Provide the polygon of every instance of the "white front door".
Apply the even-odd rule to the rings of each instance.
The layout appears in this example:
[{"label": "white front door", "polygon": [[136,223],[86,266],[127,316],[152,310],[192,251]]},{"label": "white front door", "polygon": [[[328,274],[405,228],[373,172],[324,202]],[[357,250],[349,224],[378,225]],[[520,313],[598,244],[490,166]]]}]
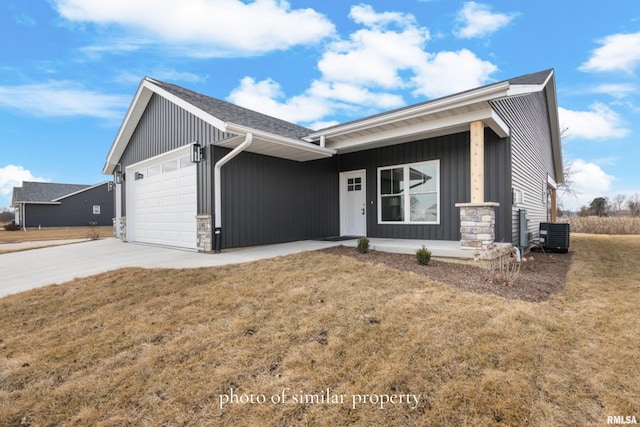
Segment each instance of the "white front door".
[{"label": "white front door", "polygon": [[365,169],[356,171],[344,172],[340,174],[340,191],[341,235],[346,236],[366,236],[366,192]]}]

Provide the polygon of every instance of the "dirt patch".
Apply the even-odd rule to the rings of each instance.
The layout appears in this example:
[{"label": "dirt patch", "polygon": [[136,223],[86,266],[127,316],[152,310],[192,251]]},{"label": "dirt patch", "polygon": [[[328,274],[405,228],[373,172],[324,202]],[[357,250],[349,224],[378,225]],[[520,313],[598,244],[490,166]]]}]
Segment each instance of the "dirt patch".
[{"label": "dirt patch", "polygon": [[420,265],[414,255],[390,253],[372,250],[365,254],[361,254],[354,248],[341,246],[321,250],[326,253],[353,257],[361,261],[376,264],[382,264],[399,270],[412,272],[427,277],[432,280],[450,285],[467,292],[498,295],[505,298],[536,302],[548,300],[550,296],[563,290],[566,282],[566,276],[571,264],[572,253],[563,254],[538,252],[530,254],[534,260],[522,264],[520,277],[514,282],[509,285],[494,283],[491,275],[485,268],[466,262],[453,262],[433,260],[426,266]]}]

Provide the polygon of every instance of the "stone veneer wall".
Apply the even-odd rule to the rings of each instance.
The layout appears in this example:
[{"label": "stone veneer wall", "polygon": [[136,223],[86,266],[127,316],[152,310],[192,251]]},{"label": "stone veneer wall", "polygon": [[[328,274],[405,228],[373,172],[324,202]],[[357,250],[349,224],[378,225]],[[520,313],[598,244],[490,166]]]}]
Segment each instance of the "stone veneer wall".
[{"label": "stone veneer wall", "polygon": [[485,203],[460,203],[455,206],[460,208],[460,218],[461,248],[472,250],[484,250],[494,243],[495,239],[495,208],[499,206],[499,203],[487,202]]},{"label": "stone veneer wall", "polygon": [[197,250],[200,252],[212,252],[212,220],[210,215],[196,215],[197,225]]},{"label": "stone veneer wall", "polygon": [[127,242],[126,233],[126,217],[122,216],[124,217],[120,217],[120,220],[118,225],[120,229],[120,237],[121,241],[126,242]]}]

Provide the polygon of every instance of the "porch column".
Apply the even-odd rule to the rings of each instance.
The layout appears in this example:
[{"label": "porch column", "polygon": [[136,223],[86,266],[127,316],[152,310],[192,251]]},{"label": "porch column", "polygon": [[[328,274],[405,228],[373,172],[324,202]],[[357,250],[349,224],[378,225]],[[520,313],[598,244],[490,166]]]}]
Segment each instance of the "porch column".
[{"label": "porch column", "polygon": [[549,188],[550,194],[550,221],[552,222],[556,222],[557,218],[557,191],[555,188],[551,187]]},{"label": "porch column", "polygon": [[470,203],[458,203],[454,205],[460,209],[460,218],[461,248],[471,250],[482,250],[493,244],[495,240],[495,210],[500,204],[486,201],[484,187],[485,176],[484,155],[484,121],[479,121],[470,122]]},{"label": "porch column", "polygon": [[471,203],[480,203],[484,202],[484,125],[483,121],[475,121],[470,123],[470,167],[471,189]]}]

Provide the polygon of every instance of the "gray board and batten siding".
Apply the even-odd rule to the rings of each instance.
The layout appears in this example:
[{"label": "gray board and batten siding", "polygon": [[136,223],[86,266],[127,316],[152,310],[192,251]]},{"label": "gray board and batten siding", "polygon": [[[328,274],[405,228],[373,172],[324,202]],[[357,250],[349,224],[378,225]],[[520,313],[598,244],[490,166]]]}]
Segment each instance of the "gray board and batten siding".
[{"label": "gray board and batten siding", "polygon": [[[197,164],[198,214],[212,214],[212,196],[213,188],[208,184],[212,182],[212,165],[208,144],[226,138],[230,136],[163,97],[153,93],[144,114],[141,118],[120,160],[122,171],[126,171],[126,167],[131,165],[178,148],[197,142],[205,148],[204,160]],[[122,185],[122,214],[126,216],[126,186]],[[132,179],[132,177],[125,177],[125,179]]]},{"label": "gray board and batten siding", "polygon": [[[244,152],[222,168],[222,247],[226,248],[337,236],[340,230],[339,217],[339,172],[366,169],[367,197],[367,237],[434,240],[460,240],[459,212],[456,203],[468,201],[470,196],[470,133],[464,132],[456,134],[335,156],[331,158],[306,162],[298,162]],[[440,161],[440,188],[441,219],[438,225],[378,224],[377,211],[377,168],[436,159]],[[501,203],[496,212],[496,241],[511,241],[510,158],[509,139],[501,139],[487,127],[485,131],[485,164],[487,168],[485,187],[488,200]],[[214,146],[214,162],[225,155],[229,150]]]},{"label": "gray board and batten siding", "polygon": [[[460,222],[459,209],[455,207],[456,203],[470,202],[470,132],[460,133],[340,155],[338,156],[340,172],[362,169],[366,169],[367,197],[367,233],[368,237],[408,239],[441,240],[460,240]],[[377,168],[424,161],[440,160],[440,223],[432,225],[416,224],[378,224],[378,195]],[[510,143],[508,138],[501,138],[488,128],[485,129],[485,200],[500,203],[500,207],[496,209],[496,241],[511,241],[511,207],[510,190],[511,186],[510,165]]]},{"label": "gray board and batten siding", "polygon": [[[242,153],[222,168],[223,247],[228,248],[335,236],[339,235],[339,173],[347,170],[367,169],[367,233],[369,237],[459,240],[459,212],[454,203],[470,201],[469,176],[469,132],[463,133],[340,155],[327,159],[305,162],[298,162],[250,153]],[[206,148],[204,160],[197,165],[198,214],[213,214],[213,165],[230,150],[210,144],[230,136],[155,93],[151,98],[145,112],[120,160],[123,172],[128,166],[197,141]],[[439,225],[377,224],[377,168],[381,167],[435,159],[440,159],[440,187],[441,220]],[[510,190],[511,186],[509,146],[509,139],[502,139],[486,128],[485,133],[486,200],[501,203],[496,213],[496,241],[511,241],[511,223],[506,220],[511,214]],[[124,216],[126,195],[123,190],[122,201]]]},{"label": "gray board and batten siding", "polygon": [[534,236],[538,234],[538,227],[540,222],[548,221],[547,184],[547,176],[551,176],[557,183],[558,179],[555,175],[551,146],[551,132],[545,92],[541,91],[529,95],[505,98],[500,100],[492,101],[492,106],[511,128],[512,187],[524,193],[524,200],[512,209],[511,213],[513,232],[513,244],[518,246],[520,241],[519,230],[519,210],[525,208],[528,220],[528,232]]},{"label": "gray board and batten siding", "polygon": [[[37,227],[60,227],[87,226],[93,223],[99,226],[109,226],[113,225],[114,207],[114,192],[109,190],[109,183],[105,183],[70,195],[59,200],[60,204],[43,204],[29,203],[25,204],[23,214],[24,222],[23,226],[28,228]],[[100,206],[100,213],[94,213],[94,206]]]},{"label": "gray board and batten siding", "polygon": [[[221,169],[222,187],[222,248],[238,247],[323,238],[339,235],[339,177],[336,157],[304,162],[300,162],[247,152],[243,152],[228,163]],[[213,146],[214,162],[218,160],[231,150]]]}]

